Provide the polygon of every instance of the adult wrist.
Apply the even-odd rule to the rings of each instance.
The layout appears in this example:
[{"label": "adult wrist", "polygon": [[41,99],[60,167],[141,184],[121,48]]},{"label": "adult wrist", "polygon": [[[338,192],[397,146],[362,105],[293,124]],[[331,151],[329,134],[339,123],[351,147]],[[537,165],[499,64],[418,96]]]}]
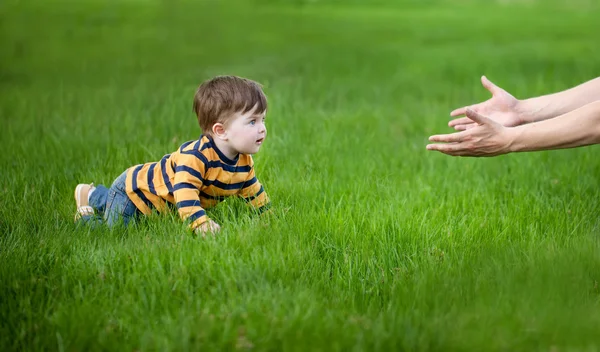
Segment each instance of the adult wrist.
[{"label": "adult wrist", "polygon": [[507,153],[512,153],[521,151],[523,147],[521,144],[522,141],[521,136],[523,129],[522,127],[514,127],[510,128],[507,128],[507,136],[508,141],[507,148]]},{"label": "adult wrist", "polygon": [[536,121],[535,116],[535,110],[532,106],[531,100],[527,99],[519,100],[518,99],[515,109],[518,121],[516,126],[518,126]]}]

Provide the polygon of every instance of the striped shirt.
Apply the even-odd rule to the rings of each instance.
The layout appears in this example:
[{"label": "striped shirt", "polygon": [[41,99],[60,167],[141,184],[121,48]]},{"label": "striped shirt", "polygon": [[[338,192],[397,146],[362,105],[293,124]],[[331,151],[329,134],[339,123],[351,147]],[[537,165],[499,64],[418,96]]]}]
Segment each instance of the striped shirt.
[{"label": "striped shirt", "polygon": [[126,189],[127,195],[142,213],[148,215],[155,209],[161,212],[166,211],[170,204],[175,205],[181,218],[190,223],[190,227],[194,229],[209,220],[204,209],[212,207],[229,196],[240,196],[252,206],[260,211],[265,210],[269,204],[269,199],[263,187],[256,178],[251,155],[245,154],[240,154],[233,160],[226,157],[215,145],[211,137],[204,135],[198,140],[186,142],[176,151],[163,157],[160,161],[133,166],[127,170]]}]

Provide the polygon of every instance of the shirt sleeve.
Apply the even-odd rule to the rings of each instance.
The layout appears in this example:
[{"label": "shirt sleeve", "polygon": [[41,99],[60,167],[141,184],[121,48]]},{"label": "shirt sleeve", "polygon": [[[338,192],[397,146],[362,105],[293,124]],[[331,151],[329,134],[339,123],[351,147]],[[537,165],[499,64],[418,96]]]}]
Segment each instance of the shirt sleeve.
[{"label": "shirt sleeve", "polygon": [[182,220],[189,223],[189,227],[193,230],[205,222],[209,220],[204,209],[202,208],[199,196],[200,190],[204,183],[204,177],[206,169],[206,165],[198,158],[192,155],[181,155],[177,162],[174,179],[173,193],[178,213]]},{"label": "shirt sleeve", "polygon": [[270,201],[266,192],[261,184],[256,177],[253,164],[245,182],[240,192],[240,196],[251,206],[256,209],[261,213],[267,210],[270,206]]}]

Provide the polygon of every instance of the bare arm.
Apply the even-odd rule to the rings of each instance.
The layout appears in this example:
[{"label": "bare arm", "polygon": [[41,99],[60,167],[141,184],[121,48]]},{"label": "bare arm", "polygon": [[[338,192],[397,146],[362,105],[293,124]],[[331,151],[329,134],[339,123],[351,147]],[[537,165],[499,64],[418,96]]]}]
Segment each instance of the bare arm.
[{"label": "bare arm", "polygon": [[427,145],[427,149],[439,151],[445,154],[456,156],[492,156],[515,152],[535,151],[576,147],[600,143],[600,101],[596,101],[557,117],[516,127],[505,127],[499,123],[470,109],[466,109],[466,115],[478,125],[458,133],[431,136],[429,140],[433,142],[442,142]]},{"label": "bare arm", "polygon": [[[583,146],[600,143],[600,100],[594,102],[575,109],[554,118],[525,125],[509,129],[513,139],[510,148],[510,152],[517,152],[569,148]],[[562,105],[562,109],[568,109],[577,105],[569,103]],[[559,106],[556,104],[557,112]],[[579,103],[583,102],[582,98]],[[600,83],[599,79],[596,83]]]},{"label": "bare arm", "polygon": [[549,119],[569,112],[600,99],[600,77],[599,77],[574,87],[557,93],[521,100],[518,105],[518,109],[522,112],[522,119],[524,123],[529,123]]}]

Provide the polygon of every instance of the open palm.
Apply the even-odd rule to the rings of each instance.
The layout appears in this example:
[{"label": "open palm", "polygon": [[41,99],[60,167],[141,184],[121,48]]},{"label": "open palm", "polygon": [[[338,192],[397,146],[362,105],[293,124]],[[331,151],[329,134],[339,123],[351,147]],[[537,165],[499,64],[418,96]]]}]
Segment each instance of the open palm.
[{"label": "open palm", "polygon": [[477,126],[477,123],[467,117],[461,117],[466,114],[467,107],[479,113],[488,117],[494,121],[506,127],[512,127],[522,124],[522,120],[519,116],[518,107],[519,101],[514,97],[503,89],[495,85],[484,76],[482,76],[481,81],[483,86],[492,94],[492,98],[475,105],[462,107],[455,110],[449,114],[453,117],[459,117],[455,119],[451,120],[448,125],[458,130],[465,130]]}]

